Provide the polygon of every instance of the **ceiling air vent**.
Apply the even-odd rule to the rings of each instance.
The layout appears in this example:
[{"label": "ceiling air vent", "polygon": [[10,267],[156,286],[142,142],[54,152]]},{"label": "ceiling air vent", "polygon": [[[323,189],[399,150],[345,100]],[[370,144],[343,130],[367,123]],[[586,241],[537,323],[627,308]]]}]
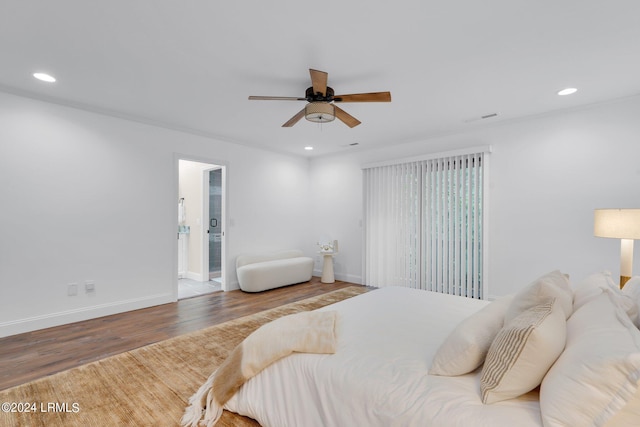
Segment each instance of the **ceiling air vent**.
[{"label": "ceiling air vent", "polygon": [[468,123],[493,118],[498,116],[498,113],[489,113],[491,114],[486,114],[479,117],[467,118],[469,119],[463,120],[463,122]]}]

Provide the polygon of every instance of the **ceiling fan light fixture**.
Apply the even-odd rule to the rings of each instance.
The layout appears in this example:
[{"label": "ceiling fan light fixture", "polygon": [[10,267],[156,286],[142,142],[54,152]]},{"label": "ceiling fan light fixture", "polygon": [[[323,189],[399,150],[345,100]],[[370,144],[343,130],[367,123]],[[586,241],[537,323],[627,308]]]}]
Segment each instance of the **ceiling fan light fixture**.
[{"label": "ceiling fan light fixture", "polygon": [[300,97],[266,96],[249,96],[249,100],[275,100],[306,101],[308,104],[281,126],[288,129],[297,123],[304,117],[309,121],[317,123],[325,123],[334,121],[336,117],[346,125],[351,128],[357,126],[362,123],[357,119],[349,114],[333,103],[355,102],[391,102],[391,92],[377,92],[350,94],[335,96],[332,88],[327,85],[327,73],[319,70],[309,69],[312,83],[312,86],[306,89],[304,98]]},{"label": "ceiling fan light fixture", "polygon": [[313,102],[305,105],[305,116],[306,120],[313,122],[320,123],[325,123],[333,121],[335,118],[335,110],[334,105],[326,102]]}]

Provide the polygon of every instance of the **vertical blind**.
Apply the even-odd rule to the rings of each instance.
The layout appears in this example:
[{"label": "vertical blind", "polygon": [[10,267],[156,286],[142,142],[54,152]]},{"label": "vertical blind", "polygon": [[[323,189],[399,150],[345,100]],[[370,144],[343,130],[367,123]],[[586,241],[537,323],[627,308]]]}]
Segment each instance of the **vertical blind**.
[{"label": "vertical blind", "polygon": [[369,167],[363,169],[364,195],[364,278],[367,285],[379,287],[392,286],[403,286],[482,299],[486,293],[483,277],[483,208],[486,161],[484,152]]}]

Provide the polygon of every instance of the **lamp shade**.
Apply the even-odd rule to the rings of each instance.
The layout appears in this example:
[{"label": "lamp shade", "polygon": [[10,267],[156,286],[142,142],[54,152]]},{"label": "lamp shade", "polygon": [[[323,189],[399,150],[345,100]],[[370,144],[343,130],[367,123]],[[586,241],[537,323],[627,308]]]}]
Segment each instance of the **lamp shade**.
[{"label": "lamp shade", "polygon": [[594,236],[601,237],[627,239],[640,239],[640,209],[596,209],[594,212]]},{"label": "lamp shade", "polygon": [[324,123],[332,121],[335,119],[335,110],[334,105],[326,102],[313,102],[305,105],[305,118],[309,121],[320,123]]}]

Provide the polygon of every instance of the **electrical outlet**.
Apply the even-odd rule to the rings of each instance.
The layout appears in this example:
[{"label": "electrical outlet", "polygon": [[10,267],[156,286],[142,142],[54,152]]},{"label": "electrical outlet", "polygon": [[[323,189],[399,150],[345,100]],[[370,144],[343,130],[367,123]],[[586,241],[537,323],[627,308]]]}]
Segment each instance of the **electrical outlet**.
[{"label": "electrical outlet", "polygon": [[91,280],[87,280],[86,282],[85,280],[85,291],[86,293],[90,293],[95,292],[95,281]]},{"label": "electrical outlet", "polygon": [[77,283],[70,283],[72,284],[68,284],[68,296],[76,296],[78,293],[78,287]]}]

